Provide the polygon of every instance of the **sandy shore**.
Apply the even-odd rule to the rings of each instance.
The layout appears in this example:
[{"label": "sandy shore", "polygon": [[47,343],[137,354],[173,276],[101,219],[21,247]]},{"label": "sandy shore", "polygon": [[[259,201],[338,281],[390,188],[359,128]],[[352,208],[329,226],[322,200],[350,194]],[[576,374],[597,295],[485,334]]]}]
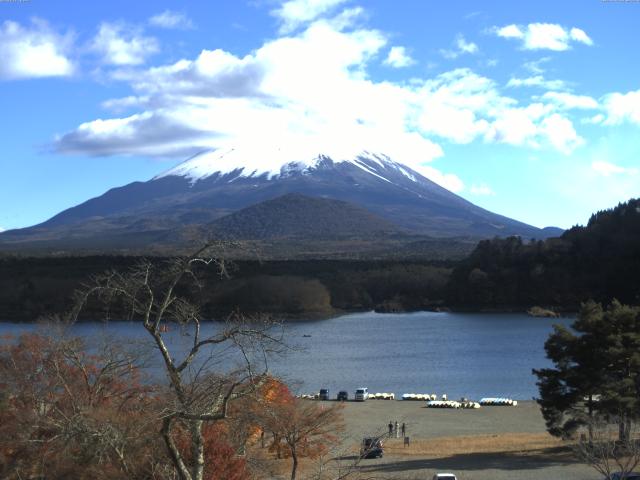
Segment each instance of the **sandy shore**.
[{"label": "sandy shore", "polygon": [[375,434],[382,434],[386,432],[389,421],[407,424],[407,436],[425,439],[450,436],[507,433],[546,433],[544,422],[537,404],[531,401],[520,402],[517,407],[497,406],[478,409],[439,409],[427,408],[424,401],[402,401],[370,400],[365,402],[345,402],[345,423],[350,436],[360,437]]},{"label": "sandy shore", "polygon": [[[385,454],[383,458],[363,460],[359,467],[362,473],[376,478],[429,479],[438,471],[454,471],[460,480],[530,480],[537,479],[596,480],[600,478],[595,471],[575,461],[566,445],[546,433],[544,422],[537,405],[531,401],[520,402],[517,407],[483,407],[477,410],[428,409],[424,402],[371,400],[365,402],[344,402],[345,433],[342,444],[344,462],[353,457],[363,436],[386,435],[388,421],[405,423],[411,445],[405,448],[401,439],[385,439]],[[336,402],[320,402],[327,406]]]}]

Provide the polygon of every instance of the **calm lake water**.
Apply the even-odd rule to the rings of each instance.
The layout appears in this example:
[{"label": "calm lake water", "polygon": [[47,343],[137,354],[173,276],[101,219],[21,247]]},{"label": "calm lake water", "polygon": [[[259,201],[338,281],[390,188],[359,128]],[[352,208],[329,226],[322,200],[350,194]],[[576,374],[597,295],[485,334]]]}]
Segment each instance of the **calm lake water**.
[{"label": "calm lake water", "polygon": [[[330,388],[332,398],[340,389],[348,390],[351,396],[358,386],[367,386],[370,392],[394,392],[397,397],[405,393],[446,393],[451,399],[463,396],[475,399],[485,396],[501,396],[527,400],[538,395],[531,369],[550,365],[544,354],[543,345],[554,323],[569,324],[572,319],[550,319],[532,318],[522,314],[470,314],[421,312],[405,314],[379,314],[368,312],[348,315],[326,320],[289,323],[284,326],[287,342],[302,349],[271,361],[271,369],[291,383],[301,382],[294,388],[300,392],[317,392],[320,387]],[[89,339],[104,338],[146,342],[146,333],[139,324],[124,322],[78,324],[72,328],[72,333]],[[44,327],[24,324],[0,323],[0,334],[18,333]],[[190,339],[171,333],[174,348],[185,350]],[[206,329],[217,329],[219,325],[208,325]]]}]

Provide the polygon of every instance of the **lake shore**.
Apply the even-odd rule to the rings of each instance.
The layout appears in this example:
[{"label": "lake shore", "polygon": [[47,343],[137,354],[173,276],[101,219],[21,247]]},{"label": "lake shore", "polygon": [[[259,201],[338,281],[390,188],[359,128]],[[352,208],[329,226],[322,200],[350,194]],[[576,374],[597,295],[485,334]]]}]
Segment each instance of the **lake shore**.
[{"label": "lake shore", "polygon": [[[370,400],[366,402],[344,402],[345,431],[341,447],[345,450],[341,461],[348,461],[357,455],[359,443],[363,437],[375,435],[386,437],[388,421],[405,423],[410,442],[409,448],[398,438],[385,438],[385,456],[380,459],[369,459],[361,461],[358,468],[363,474],[385,479],[430,479],[437,472],[449,471],[456,473],[458,480],[527,480],[558,478],[565,480],[596,480],[600,478],[592,469],[575,461],[568,444],[547,434],[538,405],[532,401],[519,402],[518,407],[485,407],[475,410],[430,409],[426,407],[425,402]],[[325,406],[336,402],[319,402]]]}]

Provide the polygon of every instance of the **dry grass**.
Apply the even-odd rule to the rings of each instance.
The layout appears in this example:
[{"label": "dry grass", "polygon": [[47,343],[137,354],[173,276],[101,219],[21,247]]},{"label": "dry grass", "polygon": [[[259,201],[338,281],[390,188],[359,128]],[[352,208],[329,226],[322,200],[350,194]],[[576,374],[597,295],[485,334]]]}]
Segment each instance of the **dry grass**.
[{"label": "dry grass", "polygon": [[427,456],[431,458],[446,457],[454,455],[474,453],[499,453],[512,452],[525,453],[529,451],[538,451],[551,448],[566,446],[566,443],[545,433],[504,433],[500,434],[445,437],[430,439],[419,439],[412,441],[410,447],[404,447],[402,440],[390,439],[385,444],[385,453],[395,455],[414,455]]},{"label": "dry grass", "polygon": [[[499,434],[476,435],[443,437],[428,439],[417,439],[412,441],[410,447],[404,447],[402,439],[385,439],[385,456],[396,456],[398,461],[412,461],[416,459],[444,459],[461,455],[477,454],[486,455],[488,459],[493,455],[501,455],[502,462],[508,462],[507,457],[512,455],[521,458],[533,458],[540,455],[546,459],[566,457],[568,453],[567,449],[558,447],[568,447],[567,443],[553,437],[546,433],[503,433]],[[260,473],[259,478],[284,479],[290,476],[291,459],[276,460],[266,449],[255,453],[261,458]],[[301,478],[306,478],[312,474],[318,472],[318,459],[310,459],[306,458],[301,460],[299,472]],[[359,445],[352,445],[344,453],[351,456],[342,463],[353,463],[359,450]],[[335,462],[330,461],[323,466],[327,468],[336,468]],[[458,478],[467,478],[463,475]],[[401,478],[414,478],[405,476]],[[388,478],[383,476],[375,478]]]}]

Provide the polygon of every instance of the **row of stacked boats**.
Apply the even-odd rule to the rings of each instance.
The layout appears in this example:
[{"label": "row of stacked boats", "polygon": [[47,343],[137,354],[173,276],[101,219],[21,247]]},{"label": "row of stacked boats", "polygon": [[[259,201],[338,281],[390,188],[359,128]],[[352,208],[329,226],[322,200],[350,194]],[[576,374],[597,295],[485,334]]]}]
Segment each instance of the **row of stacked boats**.
[{"label": "row of stacked boats", "polygon": [[515,400],[509,398],[499,397],[485,397],[480,400],[480,404],[484,406],[517,406],[518,402]]},{"label": "row of stacked boats", "polygon": [[369,394],[368,398],[370,399],[379,400],[395,400],[395,394],[393,393],[371,393],[373,394]]},{"label": "row of stacked boats", "polygon": [[478,409],[482,406],[477,402],[469,401],[437,400],[431,400],[427,402],[427,408],[441,408],[464,409]]}]

